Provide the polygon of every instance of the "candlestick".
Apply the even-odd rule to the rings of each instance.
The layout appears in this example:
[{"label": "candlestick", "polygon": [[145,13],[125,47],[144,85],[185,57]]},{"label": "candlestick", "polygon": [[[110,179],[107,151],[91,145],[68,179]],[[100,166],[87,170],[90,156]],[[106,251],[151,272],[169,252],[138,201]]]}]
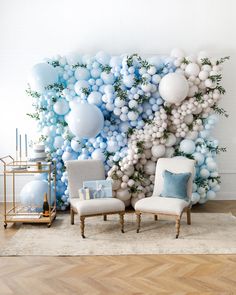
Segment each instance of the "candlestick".
[{"label": "candlestick", "polygon": [[20,151],[19,156],[20,154],[20,162],[21,160],[22,155],[22,151],[21,138],[21,133],[19,136],[19,141]]},{"label": "candlestick", "polygon": [[16,162],[18,159],[18,128],[16,128]]},{"label": "candlestick", "polygon": [[27,134],[25,134],[25,155],[27,161],[28,152],[27,147]]}]

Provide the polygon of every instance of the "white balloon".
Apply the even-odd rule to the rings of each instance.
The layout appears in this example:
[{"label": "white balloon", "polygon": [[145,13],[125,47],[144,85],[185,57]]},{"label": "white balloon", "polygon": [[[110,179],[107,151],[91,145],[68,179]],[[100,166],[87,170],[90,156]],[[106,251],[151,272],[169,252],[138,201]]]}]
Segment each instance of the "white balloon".
[{"label": "white balloon", "polygon": [[118,190],[120,188],[121,182],[119,179],[112,179],[112,189],[114,190]]},{"label": "white balloon", "polygon": [[152,155],[157,158],[158,158],[162,157],[165,153],[165,146],[163,145],[155,145],[157,146],[153,146],[151,149]]},{"label": "white balloon", "polygon": [[156,165],[157,164],[152,161],[150,159],[144,166],[144,172],[148,175],[154,175],[155,173]]},{"label": "white balloon", "polygon": [[82,63],[82,56],[76,52],[72,52],[67,55],[66,56],[67,63],[70,65],[74,65],[78,63]]},{"label": "white balloon", "polygon": [[200,66],[199,68],[198,64],[194,63],[190,63],[186,66],[185,71],[185,72],[187,76],[188,77],[192,76],[197,77],[200,71]]},{"label": "white balloon", "polygon": [[184,118],[184,122],[189,125],[190,124],[193,122],[193,118],[194,119],[192,114],[188,114],[190,115],[186,115]]},{"label": "white balloon", "polygon": [[86,103],[82,104],[78,104],[72,108],[72,109],[68,116],[68,124],[69,128],[74,135],[83,138],[88,138],[95,137],[99,134],[103,127],[104,123],[104,118],[102,112],[94,105]]},{"label": "white balloon", "polygon": [[188,93],[189,87],[188,83],[186,79],[183,75],[176,73],[169,73],[162,78],[159,85],[159,91],[162,98],[167,102],[175,104],[180,102],[185,99]]},{"label": "white balloon", "polygon": [[176,138],[174,134],[172,133],[170,133],[167,138],[165,144],[166,147],[170,147],[174,145],[176,142]]},{"label": "white balloon", "polygon": [[185,55],[185,53],[182,49],[178,48],[174,48],[173,50],[172,48],[171,54],[170,52],[171,57],[179,58],[183,58]]},{"label": "white balloon", "polygon": [[118,189],[116,192],[116,197],[121,200],[124,201],[126,201],[130,199],[131,195],[131,194],[128,189]]}]

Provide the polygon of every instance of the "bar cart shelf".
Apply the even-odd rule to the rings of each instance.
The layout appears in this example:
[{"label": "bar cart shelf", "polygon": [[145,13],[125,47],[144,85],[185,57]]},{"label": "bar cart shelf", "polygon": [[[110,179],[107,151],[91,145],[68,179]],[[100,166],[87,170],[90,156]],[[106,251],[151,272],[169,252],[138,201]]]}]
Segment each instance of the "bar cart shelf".
[{"label": "bar cart shelf", "polygon": [[[3,186],[4,192],[4,228],[7,228],[8,223],[38,223],[40,224],[45,223],[49,228],[56,217],[56,166],[54,162],[42,162],[40,168],[36,162],[20,161],[16,161],[12,156],[8,155],[0,159],[3,164],[3,172],[4,182]],[[16,179],[17,175],[22,174],[38,174],[41,173],[47,174],[48,185],[48,189],[49,217],[44,217],[42,212],[33,212],[26,210],[27,206],[23,206],[16,202],[16,191],[15,187]],[[12,180],[12,197],[9,197],[7,190],[7,176],[11,176]],[[54,192],[52,197],[52,190],[51,188],[52,180],[54,185]],[[53,197],[53,206],[51,201]]]}]

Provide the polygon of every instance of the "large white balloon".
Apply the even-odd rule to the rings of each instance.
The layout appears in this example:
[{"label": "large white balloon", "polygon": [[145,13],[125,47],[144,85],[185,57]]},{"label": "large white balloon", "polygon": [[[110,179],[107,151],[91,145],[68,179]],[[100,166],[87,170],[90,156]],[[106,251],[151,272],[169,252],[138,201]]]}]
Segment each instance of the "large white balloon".
[{"label": "large white balloon", "polygon": [[37,64],[32,68],[31,73],[29,78],[29,82],[30,86],[33,91],[41,92],[45,91],[45,87],[47,87],[47,86],[58,82],[58,72],[54,67],[47,63],[40,63],[38,64]]},{"label": "large white balloon", "polygon": [[78,104],[74,106],[68,116],[68,126],[72,133],[78,137],[84,138],[88,138],[95,137],[99,134],[103,127],[104,123],[104,118],[102,113],[99,108],[98,108],[94,105],[86,103],[82,104]]},{"label": "large white balloon", "polygon": [[188,93],[189,87],[188,83],[186,79],[182,74],[176,73],[169,73],[162,78],[159,85],[159,91],[161,96],[165,101],[170,103],[175,104],[179,103],[185,99]]}]

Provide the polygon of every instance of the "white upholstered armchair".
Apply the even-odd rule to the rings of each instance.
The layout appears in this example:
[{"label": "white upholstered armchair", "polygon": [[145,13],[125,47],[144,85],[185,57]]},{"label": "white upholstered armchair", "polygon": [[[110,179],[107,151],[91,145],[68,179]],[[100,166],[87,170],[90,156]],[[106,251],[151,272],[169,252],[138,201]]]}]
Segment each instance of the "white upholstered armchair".
[{"label": "white upholstered armchair", "polygon": [[[152,197],[145,198],[140,200],[135,204],[135,208],[137,219],[137,234],[140,230],[141,214],[144,213],[149,213],[154,214],[155,220],[157,220],[159,215],[170,215],[176,217],[176,238],[178,238],[180,229],[180,222],[183,212],[187,212],[187,222],[190,226],[191,222],[191,200],[192,188],[194,169],[194,165],[195,161],[182,157],[177,157],[173,158],[161,158],[157,161],[155,179],[154,189]],[[164,184],[164,180],[163,175],[164,170],[167,170],[173,173],[192,173],[187,183],[187,200],[176,198],[162,197],[160,196],[163,189]]]},{"label": "white upholstered armchair", "polygon": [[80,218],[81,232],[82,237],[85,238],[84,232],[85,222],[85,218],[88,217],[103,215],[105,221],[108,214],[120,214],[121,231],[124,232],[124,221],[125,207],[124,203],[120,200],[115,198],[105,198],[86,200],[80,200],[78,190],[83,187],[83,181],[90,180],[105,180],[105,173],[104,166],[102,161],[96,160],[72,160],[66,162],[66,167],[68,175],[68,183],[70,202],[71,224],[74,224],[74,214],[78,214]]}]

